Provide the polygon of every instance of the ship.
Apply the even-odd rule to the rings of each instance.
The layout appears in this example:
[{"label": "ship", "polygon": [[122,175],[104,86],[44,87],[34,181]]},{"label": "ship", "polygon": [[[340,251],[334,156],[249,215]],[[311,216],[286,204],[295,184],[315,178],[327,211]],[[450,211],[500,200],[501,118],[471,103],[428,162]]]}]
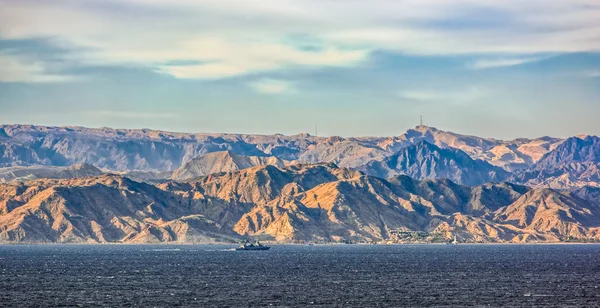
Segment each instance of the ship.
[{"label": "ship", "polygon": [[270,248],[269,246],[265,246],[260,243],[260,242],[257,241],[253,243],[247,242],[246,242],[239,247],[234,250],[236,250],[240,251],[247,250],[269,250]]}]

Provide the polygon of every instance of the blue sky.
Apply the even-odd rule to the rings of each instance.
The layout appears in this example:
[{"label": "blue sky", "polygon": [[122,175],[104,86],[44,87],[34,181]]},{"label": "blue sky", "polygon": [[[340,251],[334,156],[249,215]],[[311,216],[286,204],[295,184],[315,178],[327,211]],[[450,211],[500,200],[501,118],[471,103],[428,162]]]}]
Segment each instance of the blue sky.
[{"label": "blue sky", "polygon": [[77,125],[93,127],[146,128],[191,132],[284,133],[312,132],[318,123],[320,134],[345,136],[396,135],[417,124],[421,114],[428,125],[457,132],[507,139],[518,137],[567,136],[583,133],[600,135],[600,2],[596,0],[534,0],[530,1],[444,0],[376,0],[372,1],[290,0],[176,0],[76,0],[0,0],[0,123],[26,123],[48,125]]}]

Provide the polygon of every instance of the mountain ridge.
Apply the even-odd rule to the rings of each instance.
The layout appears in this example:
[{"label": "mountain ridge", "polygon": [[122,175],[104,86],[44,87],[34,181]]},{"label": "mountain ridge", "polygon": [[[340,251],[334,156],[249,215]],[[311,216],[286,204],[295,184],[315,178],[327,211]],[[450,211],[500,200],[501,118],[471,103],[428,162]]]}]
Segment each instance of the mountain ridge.
[{"label": "mountain ridge", "polygon": [[[406,173],[420,179],[432,177],[439,178],[448,177],[461,184],[478,185],[488,181],[506,180],[506,172],[511,172],[510,181],[536,187],[567,188],[600,185],[598,137],[586,135],[563,139],[548,137],[533,139],[520,138],[508,141],[457,134],[422,125],[394,137],[318,137],[307,134],[290,135],[202,134],[175,133],[144,129],[116,129],[106,128],[92,129],[81,127],[53,127],[29,125],[2,125],[3,136],[0,140],[0,149],[5,153],[0,159],[0,181],[27,180],[41,174],[52,174],[50,169],[77,164],[93,164],[102,171],[123,174],[132,178],[152,183],[159,183],[171,179],[182,180],[217,172],[227,172],[257,165],[270,164],[280,166],[291,163],[334,163],[341,167],[353,168],[365,171],[365,165],[383,165],[395,155],[424,142],[437,146],[429,155],[421,155],[421,159],[411,159],[412,164],[395,173],[388,166],[379,172],[367,171],[385,178],[399,173]],[[443,160],[432,160],[440,152],[456,154],[447,163]],[[22,168],[23,172],[28,172],[26,167],[31,167],[29,173],[18,176],[6,175],[12,172],[11,168]],[[433,167],[425,165],[433,161]],[[438,170],[434,166],[445,166]],[[484,161],[488,164],[474,163]]]},{"label": "mountain ridge", "polygon": [[512,180],[532,186],[538,187],[542,186],[554,188],[564,188],[590,186],[600,186],[600,138],[593,136],[581,136],[577,137],[572,137],[567,139],[552,151],[547,153],[536,163],[528,169],[513,175]]},{"label": "mountain ridge", "polygon": [[507,141],[457,134],[426,126],[419,126],[401,135],[392,137],[319,137],[303,134],[287,136],[279,134],[269,135],[198,133],[176,133],[147,129],[131,129],[91,128],[69,126],[59,127],[14,124],[16,125],[0,125],[6,136],[0,139],[0,149],[7,154],[0,158],[0,167],[40,165],[63,166],[81,163],[91,163],[98,167],[115,171],[172,171],[193,158],[207,153],[221,151],[231,151],[239,155],[254,156],[275,156],[281,159],[309,163],[332,162],[345,167],[354,167],[362,165],[373,159],[382,159],[413,143],[424,140],[443,148],[450,147],[461,149],[475,159],[481,159],[510,170],[527,166],[537,161],[538,156],[547,152],[563,139],[545,137],[536,139],[518,139]]},{"label": "mountain ridge", "polygon": [[193,243],[232,242],[250,238],[282,242],[309,241],[329,242],[360,241],[372,242],[405,241],[402,237],[407,232],[424,232],[439,240],[448,239],[455,235],[467,242],[552,242],[575,239],[588,241],[600,239],[600,205],[582,198],[594,198],[596,191],[562,192],[545,188],[531,188],[508,183],[488,183],[474,187],[459,185],[447,179],[417,180],[401,175],[389,180],[367,175],[357,171],[328,164],[297,164],[281,167],[264,165],[231,172],[210,174],[188,182],[168,182],[157,185],[142,183],[114,174],[72,179],[39,179],[23,182],[0,184],[0,242],[121,243],[145,243],[168,242]]},{"label": "mountain ridge", "polygon": [[508,178],[508,172],[500,168],[481,160],[475,160],[459,149],[453,148],[440,148],[424,140],[421,140],[380,161],[373,161],[357,169],[366,173],[384,178],[389,178],[401,174],[405,174],[418,180],[422,180],[436,178],[448,178],[459,184],[470,185],[480,185],[487,182],[493,181],[497,182]]}]

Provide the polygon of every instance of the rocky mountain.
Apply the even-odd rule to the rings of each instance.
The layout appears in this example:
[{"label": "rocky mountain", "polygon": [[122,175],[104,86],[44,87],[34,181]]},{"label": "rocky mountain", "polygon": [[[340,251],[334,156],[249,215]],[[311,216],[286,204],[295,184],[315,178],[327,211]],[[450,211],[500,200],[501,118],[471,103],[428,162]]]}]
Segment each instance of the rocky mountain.
[{"label": "rocky mountain", "polygon": [[572,189],[571,190],[572,194],[580,198],[592,203],[600,205],[600,187],[596,187],[584,186],[585,187],[580,187]]},{"label": "rocky mountain", "polygon": [[464,135],[443,131],[432,127],[420,125],[413,129],[408,130],[405,134],[401,135],[399,139],[408,141],[410,143],[415,143],[423,140],[442,148],[453,148],[458,149],[466,153],[474,159],[480,159],[496,166],[502,167],[509,171],[517,170],[526,168],[539,160],[545,154],[552,150],[562,142],[562,139],[549,137],[543,137],[535,139],[518,138],[514,140],[508,141]]},{"label": "rocky mountain", "polygon": [[25,181],[40,178],[63,179],[97,176],[103,174],[101,170],[89,164],[77,164],[72,166],[64,167],[36,166],[24,167],[16,167],[0,168],[0,183],[14,181]]},{"label": "rocky mountain", "polygon": [[211,174],[189,182],[168,182],[157,185],[139,183],[117,175],[70,179],[39,179],[21,183],[0,184],[0,240],[4,242],[117,242],[124,243],[236,241],[250,237],[283,242],[298,241],[396,241],[413,231],[420,231],[442,239],[457,235],[460,241],[520,242],[600,239],[600,216],[598,204],[585,200],[596,192],[563,192],[550,189],[533,188],[506,183],[490,183],[473,187],[459,185],[447,179],[418,181],[402,175],[387,180],[331,164],[299,164],[280,167],[264,165],[231,172]]},{"label": "rocky mountain", "polygon": [[585,136],[584,138],[576,137],[572,137],[567,139],[553,151],[546,154],[535,164],[534,169],[546,169],[553,168],[559,165],[564,165],[574,163],[586,163],[591,162],[596,163],[600,163],[600,138],[595,136]]},{"label": "rocky mountain", "polygon": [[139,183],[116,175],[106,175],[98,177],[60,180],[39,179],[23,183],[0,184],[0,242],[32,242],[93,243],[118,242],[134,243],[181,242],[208,242],[237,238],[234,233],[224,229],[200,214],[206,206],[213,206],[212,200],[205,199],[194,202],[148,184]]},{"label": "rocky mountain", "polygon": [[365,165],[357,168],[367,174],[384,178],[389,178],[399,175],[406,175],[419,180],[442,178],[448,178],[456,183],[471,186],[480,185],[489,182],[498,182],[508,178],[509,173],[503,169],[492,165],[482,160],[475,160],[462,151],[455,148],[440,148],[426,141],[420,141],[415,144],[402,149],[397,153],[380,161],[373,161]]},{"label": "rocky mountain", "polygon": [[408,145],[410,143],[394,138],[344,138],[335,136],[327,138],[309,147],[302,153],[298,157],[298,161],[309,163],[331,162],[346,167],[356,167],[364,164],[372,160],[380,160],[390,155],[390,150]]},{"label": "rocky mountain", "polygon": [[260,165],[273,165],[278,167],[282,167],[290,162],[278,158],[274,156],[250,156],[238,155],[230,151],[221,151],[206,154],[192,159],[183,164],[181,167],[174,171],[171,177],[173,180],[180,181],[186,180],[214,173],[228,172],[240,170]]},{"label": "rocky mountain", "polygon": [[596,186],[600,187],[600,138],[593,136],[587,136],[583,137],[572,137],[567,139],[555,149],[542,157],[538,162],[528,169],[515,175],[512,180],[518,182],[531,186],[557,188],[565,188],[589,186]]},{"label": "rocky mountain", "polygon": [[192,159],[211,152],[228,151],[237,155],[252,156],[274,156],[280,159],[308,163],[332,162],[344,167],[355,167],[363,165],[372,160],[380,160],[397,152],[402,148],[423,140],[443,148],[454,148],[462,150],[474,159],[480,159],[509,170],[522,169],[532,164],[563,140],[547,137],[532,140],[522,139],[506,141],[462,135],[426,126],[419,126],[395,137],[318,137],[307,134],[292,135],[200,134],[176,133],[144,129],[126,129],[67,127],[54,127],[27,125],[0,125],[0,152],[4,153],[0,158],[0,167],[23,166],[65,166],[84,163],[93,164],[99,168],[114,171],[173,171]]},{"label": "rocky mountain", "polygon": [[600,234],[600,225],[598,225],[598,219],[600,216],[600,207],[566,193],[563,193],[546,188],[534,189],[524,194],[512,204],[506,207],[500,209],[494,213],[494,221],[509,223],[529,231],[541,232],[569,238],[596,237]]},{"label": "rocky mountain", "polygon": [[282,156],[293,156],[298,147],[305,147],[315,141],[309,136],[263,136],[249,135],[172,133],[145,129],[140,130],[100,128],[96,129],[79,127],[51,127],[28,125],[2,125],[0,128],[7,137],[0,139],[0,152],[5,153],[0,158],[0,167],[41,165],[48,166],[64,166],[83,163],[93,164],[97,167],[114,171],[167,171],[177,169],[185,162],[195,157],[212,152],[229,150],[241,155],[264,156],[272,152]]}]

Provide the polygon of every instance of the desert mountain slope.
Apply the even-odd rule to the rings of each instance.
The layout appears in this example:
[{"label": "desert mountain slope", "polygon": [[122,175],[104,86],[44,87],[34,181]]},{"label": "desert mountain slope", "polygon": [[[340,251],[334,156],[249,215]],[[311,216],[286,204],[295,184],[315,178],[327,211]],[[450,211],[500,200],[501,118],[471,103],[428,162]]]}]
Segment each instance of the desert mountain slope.
[{"label": "desert mountain slope", "polygon": [[176,241],[183,242],[208,242],[234,235],[200,214],[210,201],[204,199],[193,203],[169,192],[161,190],[151,185],[136,182],[119,176],[106,175],[92,178],[61,180],[35,180],[24,183],[8,184],[0,185],[0,239],[5,242],[73,242],[77,243],[112,242],[143,243]]},{"label": "desert mountain slope", "polygon": [[586,187],[582,187],[576,188],[571,190],[572,194],[591,203],[598,205],[600,205],[600,187],[596,187],[584,186]]},{"label": "desert mountain slope", "polygon": [[[310,147],[298,157],[298,161],[309,163],[332,162],[345,167],[355,167],[366,163],[372,160],[382,159],[390,155],[389,148],[397,147],[399,143],[390,138],[385,138],[391,140],[385,145],[387,149],[382,148],[378,143],[386,141],[376,138],[352,138],[330,137]],[[399,142],[403,145],[406,145],[406,142]]]},{"label": "desert mountain slope", "polygon": [[40,178],[64,179],[97,176],[103,174],[101,170],[89,164],[79,164],[71,166],[63,167],[40,166],[22,167],[14,167],[0,168],[0,182],[23,181]]},{"label": "desert mountain slope", "polygon": [[[389,180],[368,176],[330,164],[315,165],[293,165],[281,169],[270,166],[261,166],[226,174],[214,174],[191,183],[170,183],[160,186],[183,196],[195,195],[223,200],[237,208],[249,208],[242,216],[239,211],[233,216],[241,218],[232,226],[237,233],[246,236],[256,236],[284,241],[297,240],[324,241],[355,240],[378,240],[392,238],[397,230],[413,230],[437,232],[446,236],[459,233],[462,240],[472,241],[513,242],[544,241],[560,241],[571,237],[581,239],[598,238],[597,229],[600,225],[591,203],[573,195],[547,190],[547,194],[529,193],[530,188],[508,183],[489,183],[474,187],[463,186],[444,179],[420,181],[402,175]],[[551,216],[552,211],[541,216],[552,220],[555,225],[570,224],[568,228],[556,228],[546,227],[537,221],[520,224],[521,220],[528,222],[528,211],[520,211],[512,216],[506,215],[526,203],[548,205],[548,194],[561,197],[553,204],[567,211]],[[568,215],[581,220],[578,225],[567,219]],[[591,215],[578,215],[590,211]],[[230,222],[218,221],[223,225]],[[579,233],[571,232],[574,227]]]},{"label": "desert mountain slope", "polygon": [[228,151],[237,155],[264,157],[271,156],[284,160],[314,163],[332,162],[342,167],[354,167],[366,164],[372,160],[381,160],[405,147],[423,140],[443,148],[458,148],[475,159],[480,159],[509,170],[522,169],[532,164],[563,140],[547,137],[530,140],[522,139],[506,141],[462,135],[426,126],[419,126],[395,137],[318,137],[307,134],[291,135],[203,134],[177,133],[145,129],[125,129],[70,127],[54,127],[27,125],[0,125],[0,151],[4,153],[0,158],[0,167],[45,165],[50,166],[66,166],[74,164],[88,163],[112,171],[173,171],[194,158],[211,152]]},{"label": "desert mountain slope", "polygon": [[418,181],[403,175],[386,180],[332,164],[304,164],[279,167],[268,165],[257,166],[237,171],[207,175],[190,182],[168,182],[156,186],[138,182],[116,175],[69,179],[40,179],[24,182],[0,184],[0,241],[5,242],[107,242],[133,243],[237,241],[249,237],[280,241],[380,241],[395,240],[408,231],[428,232],[441,239],[457,234],[462,241],[515,242],[600,238],[598,205],[580,196],[594,197],[595,192],[561,192],[550,189],[534,189],[507,183],[488,184],[472,187],[460,185],[446,179]]},{"label": "desert mountain slope", "polygon": [[525,168],[539,160],[544,154],[550,151],[562,142],[562,139],[549,137],[543,137],[535,139],[528,139],[522,138],[508,141],[464,135],[441,130],[427,126],[421,125],[407,131],[398,138],[413,144],[419,141],[426,141],[439,147],[444,148],[453,148],[458,149],[466,153],[473,158],[484,160],[493,165],[505,168],[507,170],[511,171]]},{"label": "desert mountain slope", "polygon": [[289,162],[285,161],[274,156],[250,156],[238,155],[230,151],[224,151],[220,152],[213,152],[195,158],[185,163],[179,168],[173,172],[171,179],[178,181],[186,180],[206,175],[215,173],[236,171],[260,165],[273,165],[278,167],[282,167]]},{"label": "desert mountain slope", "polygon": [[582,138],[578,137],[570,137],[552,151],[547,153],[535,164],[530,168],[514,175],[512,181],[519,182],[530,186],[555,188],[564,189],[573,187],[594,186],[600,187],[600,138],[593,136],[586,136]]},{"label": "desert mountain slope", "polygon": [[494,213],[494,221],[509,223],[527,230],[532,230],[537,232],[556,236],[558,238],[571,237],[578,238],[590,236],[597,236],[600,225],[600,207],[597,206],[567,193],[563,193],[546,188],[540,188],[531,190],[523,195],[512,204],[501,209]]},{"label": "desert mountain slope", "polygon": [[447,178],[459,184],[474,186],[492,181],[496,182],[504,180],[509,176],[508,172],[501,168],[493,166],[484,161],[478,160],[474,160],[462,151],[454,148],[448,148],[442,149],[426,141],[420,141],[415,144],[402,149],[399,152],[380,161],[373,161],[365,165],[358,168],[368,174],[384,178],[388,178],[403,174],[419,180],[441,178]]},{"label": "desert mountain slope", "polygon": [[535,169],[543,169],[552,168],[558,165],[563,165],[571,163],[585,163],[589,162],[600,163],[600,138],[595,136],[587,136],[583,138],[577,137],[568,138],[553,151],[548,153],[541,158],[534,166]]}]

